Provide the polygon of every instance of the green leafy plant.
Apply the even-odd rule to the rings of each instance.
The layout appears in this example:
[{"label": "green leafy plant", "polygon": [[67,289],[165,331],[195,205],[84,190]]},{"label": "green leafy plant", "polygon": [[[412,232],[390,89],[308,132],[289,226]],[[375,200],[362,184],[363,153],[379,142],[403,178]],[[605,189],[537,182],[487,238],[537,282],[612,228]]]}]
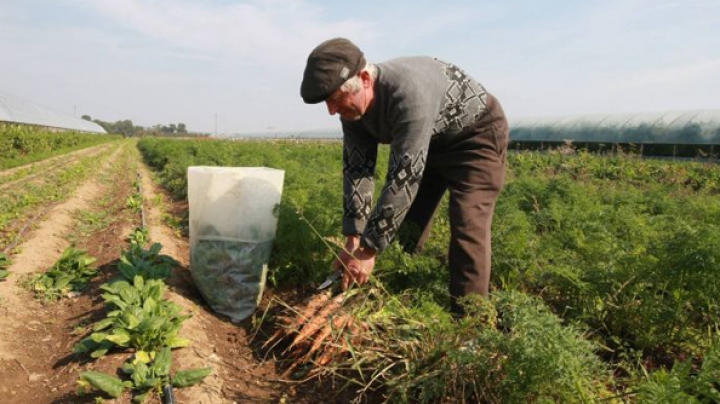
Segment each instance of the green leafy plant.
[{"label": "green leafy plant", "polygon": [[176,216],[170,213],[166,212],[162,214],[162,219],[165,224],[172,229],[174,234],[178,237],[187,237],[189,233],[189,227],[188,223],[189,217],[187,212],[181,217]]},{"label": "green leafy plant", "polygon": [[200,383],[212,372],[212,368],[201,368],[189,370],[181,370],[171,377],[172,357],[172,352],[170,348],[164,348],[156,352],[147,353],[141,352],[137,354],[122,366],[123,373],[128,376],[129,380],[123,381],[119,378],[99,372],[82,372],[78,381],[78,389],[81,394],[85,393],[92,389],[103,391],[113,398],[119,397],[125,389],[130,389],[134,392],[133,403],[143,403],[154,392],[161,392],[163,386],[170,384],[174,387],[179,388],[188,387]]},{"label": "green leafy plant", "polygon": [[332,365],[329,375],[344,369],[357,369],[364,373],[353,380],[369,392],[383,385],[387,390],[387,401],[395,403],[504,403],[541,402],[585,403],[599,397],[612,395],[606,386],[610,379],[610,373],[594,353],[596,346],[584,339],[580,328],[564,325],[540,300],[521,293],[499,291],[489,299],[466,299],[466,317],[456,322],[426,302],[417,308],[395,299],[367,303],[365,317],[370,325],[362,339],[373,342],[353,345],[353,356],[342,362]]},{"label": "green leafy plant", "polygon": [[182,314],[179,306],[162,298],[168,287],[160,280],[145,280],[140,276],[136,276],[132,285],[124,280],[102,285],[101,289],[107,292],[101,295],[111,308],[106,318],[95,324],[92,334],[75,345],[75,353],[89,353],[92,358],[104,356],[112,347],[129,348],[150,352],[165,347],[177,348],[189,345],[190,341],[178,336],[183,321],[191,316]]},{"label": "green leafy plant", "polygon": [[652,403],[665,404],[684,403],[695,404],[720,402],[720,340],[717,336],[707,352],[706,351],[701,367],[691,361],[677,361],[670,370],[660,369],[650,374],[646,374],[646,380],[637,386],[637,402],[642,403]]},{"label": "green leafy plant", "polygon": [[133,213],[140,213],[142,209],[142,205],[143,201],[142,199],[142,195],[138,193],[135,193],[130,196],[129,196],[127,200],[126,205]]},{"label": "green leafy plant", "polygon": [[115,135],[102,135],[83,133],[70,131],[56,132],[47,129],[22,125],[0,124],[0,168],[5,169],[45,159],[51,156],[103,143],[119,140],[122,137]]},{"label": "green leafy plant", "polygon": [[8,276],[9,276],[9,271],[5,268],[8,268],[12,263],[12,262],[4,253],[0,253],[0,281]]},{"label": "green leafy plant", "polygon": [[138,274],[147,280],[152,279],[164,279],[171,276],[173,267],[177,266],[177,262],[169,256],[160,254],[162,247],[161,243],[155,243],[148,249],[144,249],[142,244],[136,243],[131,243],[130,249],[123,253],[118,264],[118,269],[123,277],[129,281],[133,281]]},{"label": "green leafy plant", "polygon": [[101,372],[91,371],[82,372],[78,382],[78,393],[84,394],[93,389],[105,392],[112,398],[117,398],[121,396],[128,385],[118,378]]},{"label": "green leafy plant", "polygon": [[59,260],[46,272],[33,277],[29,282],[30,286],[35,293],[36,297],[39,296],[49,300],[55,300],[64,296],[73,291],[81,291],[87,288],[89,282],[93,277],[97,275],[98,270],[90,267],[97,259],[87,254],[85,250],[78,249],[71,245],[63,253]]},{"label": "green leafy plant", "polygon": [[131,244],[135,244],[139,246],[144,247],[148,243],[150,239],[149,234],[149,229],[146,227],[138,227],[128,236],[128,240],[129,240]]}]

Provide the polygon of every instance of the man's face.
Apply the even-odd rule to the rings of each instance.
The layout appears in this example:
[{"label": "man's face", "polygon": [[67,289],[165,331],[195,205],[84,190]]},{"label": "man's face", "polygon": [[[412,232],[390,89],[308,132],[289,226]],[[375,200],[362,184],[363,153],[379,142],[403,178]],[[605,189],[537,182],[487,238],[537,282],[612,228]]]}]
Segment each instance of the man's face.
[{"label": "man's face", "polygon": [[325,101],[330,115],[339,114],[343,120],[350,121],[356,121],[361,118],[365,111],[365,102],[363,88],[356,92],[344,92],[338,89]]}]

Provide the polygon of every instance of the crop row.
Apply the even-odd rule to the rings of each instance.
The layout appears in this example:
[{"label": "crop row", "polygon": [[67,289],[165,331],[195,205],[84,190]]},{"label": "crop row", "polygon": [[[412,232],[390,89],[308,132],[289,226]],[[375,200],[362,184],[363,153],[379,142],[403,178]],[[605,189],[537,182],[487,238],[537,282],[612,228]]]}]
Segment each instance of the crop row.
[{"label": "crop row", "polygon": [[701,193],[712,194],[720,194],[720,172],[717,161],[705,162],[679,161],[667,159],[641,159],[633,155],[624,156],[620,155],[601,157],[585,151],[580,151],[569,156],[558,153],[519,153],[511,155],[511,169],[515,175],[568,176],[576,180],[587,180],[591,179],[609,181],[618,181],[634,185],[643,186],[654,184],[667,188],[681,188]]},{"label": "crop row", "polygon": [[[473,303],[470,312],[477,314],[456,324],[446,313],[448,268],[444,258],[449,237],[446,201],[441,205],[432,236],[422,254],[410,256],[394,243],[378,260],[374,274],[382,291],[366,301],[391,303],[362,308],[355,316],[371,325],[365,330],[383,330],[366,336],[370,346],[353,346],[350,361],[334,365],[362,373],[357,382],[367,394],[380,386],[398,402],[443,402],[452,396],[456,402],[591,402],[603,400],[622,402],[661,402],[659,397],[674,397],[676,402],[707,402],[720,394],[719,386],[706,383],[717,375],[720,344],[718,336],[720,249],[720,202],[717,197],[720,172],[718,165],[597,156],[587,153],[572,155],[521,153],[509,155],[509,177],[496,209],[493,232],[493,292],[490,301]],[[269,278],[276,287],[294,287],[323,280],[334,256],[324,239],[339,237],[342,210],[341,145],[275,142],[191,141],[144,139],[137,144],[146,159],[158,172],[163,184],[179,198],[186,198],[188,165],[267,166],[286,170],[285,183]],[[381,186],[386,164],[380,164],[375,181]],[[379,155],[386,161],[388,149],[382,148]]]},{"label": "crop row", "polygon": [[52,155],[65,153],[71,150],[88,147],[99,144],[120,139],[118,135],[103,135],[74,132],[55,132],[40,128],[20,125],[0,124],[0,168],[8,168],[45,158]]},{"label": "crop row", "polygon": [[81,158],[85,156],[96,155],[113,146],[109,144],[102,145],[64,154],[48,159],[30,164],[0,173],[0,190],[7,189],[35,179],[44,175],[49,172],[55,171],[75,163]]},{"label": "crop row", "polygon": [[[94,371],[82,372],[79,383],[82,391],[93,389],[101,390],[113,397],[119,397],[127,388],[136,393],[132,401],[141,403],[151,394],[166,388],[165,394],[170,394],[165,386],[187,387],[200,382],[211,372],[210,368],[177,371],[171,378],[172,355],[171,350],[189,345],[190,341],[178,335],[184,321],[190,316],[182,314],[181,308],[164,297],[168,289],[163,280],[171,275],[172,267],[177,264],[172,258],[159,254],[162,245],[156,243],[146,250],[139,243],[131,242],[130,249],[123,254],[118,265],[119,277],[101,286],[102,296],[108,311],[106,317],[95,324],[92,333],[76,345],[75,352],[97,358],[103,356],[110,350],[131,350],[135,353],[121,368],[129,379],[124,381],[114,376]],[[135,240],[143,237],[135,236]]]},{"label": "crop row", "polygon": [[[183,323],[189,316],[181,313],[181,308],[164,298],[168,289],[163,280],[171,275],[172,267],[177,264],[172,258],[159,254],[162,245],[155,243],[147,250],[139,242],[147,241],[140,228],[131,235],[130,249],[122,253],[118,266],[119,276],[100,286],[107,311],[106,317],[94,324],[92,333],[76,344],[74,351],[78,354],[86,354],[93,358],[99,358],[111,351],[131,350],[134,354],[121,368],[129,379],[124,381],[115,376],[95,371],[82,372],[78,381],[81,394],[95,389],[117,398],[128,388],[134,393],[133,402],[141,403],[151,394],[168,385],[176,387],[186,387],[200,382],[211,372],[210,368],[178,371],[171,379],[172,349],[189,345],[190,341],[178,336]],[[37,297],[46,300],[55,300],[83,292],[99,271],[90,267],[97,259],[70,245],[51,269],[28,280],[27,284]]]},{"label": "crop row", "polygon": [[105,159],[113,150],[106,150],[96,156],[88,156],[81,158],[73,164],[48,172],[44,176],[4,190],[0,196],[0,244],[5,250],[17,237],[19,232],[35,217],[42,212],[42,207],[64,200],[74,192],[78,185],[91,176],[96,168],[98,159]]},{"label": "crop row", "polygon": [[[121,371],[127,376],[122,379],[112,375],[96,371],[85,371],[80,374],[78,382],[80,394],[96,390],[115,398],[130,390],[134,401],[140,403],[150,396],[164,390],[164,395],[172,395],[172,387],[186,387],[200,382],[211,372],[210,368],[177,371],[171,373],[172,363],[172,349],[189,345],[190,341],[179,336],[182,324],[190,316],[182,313],[181,307],[166,299],[167,287],[164,281],[170,276],[177,262],[168,256],[160,254],[162,246],[157,243],[150,245],[147,227],[139,227],[129,235],[130,245],[121,255],[116,265],[117,275],[109,281],[99,286],[104,304],[105,317],[93,324],[91,332],[75,345],[74,353],[96,359],[109,353],[132,352],[132,356],[123,364]],[[49,301],[77,295],[86,291],[91,282],[99,273],[92,265],[97,259],[71,245],[51,268],[29,279],[25,283],[34,293],[37,298]],[[134,190],[124,207],[134,215],[140,215],[142,208],[139,181],[133,181]],[[140,202],[130,203],[132,198],[137,198]]]}]

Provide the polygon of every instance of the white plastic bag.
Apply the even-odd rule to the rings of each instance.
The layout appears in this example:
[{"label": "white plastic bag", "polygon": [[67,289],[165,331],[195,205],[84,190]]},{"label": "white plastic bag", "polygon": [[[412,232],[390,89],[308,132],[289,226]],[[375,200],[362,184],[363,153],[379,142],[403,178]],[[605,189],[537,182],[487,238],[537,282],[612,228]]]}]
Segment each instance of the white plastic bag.
[{"label": "white plastic bag", "polygon": [[227,316],[234,322],[239,322],[250,316],[256,309],[264,289],[267,271],[267,266],[276,232],[279,207],[285,171],[262,167],[188,167],[188,188],[190,244],[190,270],[198,289],[212,309],[216,312]]}]

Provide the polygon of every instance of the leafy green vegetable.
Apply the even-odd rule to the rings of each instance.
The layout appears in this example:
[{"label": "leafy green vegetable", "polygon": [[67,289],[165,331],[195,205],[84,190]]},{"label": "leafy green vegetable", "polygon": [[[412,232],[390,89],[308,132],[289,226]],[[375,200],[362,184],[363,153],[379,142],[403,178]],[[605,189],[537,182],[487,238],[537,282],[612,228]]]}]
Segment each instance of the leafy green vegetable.
[{"label": "leafy green vegetable", "polygon": [[4,253],[0,253],[0,280],[1,280],[5,278],[9,275],[9,271],[5,269],[10,266],[12,262]]},{"label": "leafy green vegetable", "polygon": [[143,248],[150,240],[149,235],[149,229],[146,227],[137,227],[128,237],[131,244],[135,244]]},{"label": "leafy green vegetable", "polygon": [[89,387],[102,391],[114,398],[117,398],[121,396],[126,386],[119,378],[100,372],[91,371],[81,372],[80,378],[78,381],[80,392],[83,393],[87,391]]},{"label": "leafy green vegetable", "polygon": [[181,314],[181,309],[178,305],[164,299],[163,296],[167,288],[161,280],[150,280],[146,281],[140,276],[136,276],[132,285],[125,281],[119,281],[102,285],[101,289],[107,291],[102,296],[111,309],[107,318],[100,321],[93,328],[94,332],[89,336],[76,345],[76,353],[92,352],[93,356],[102,356],[112,347],[130,348],[150,352],[166,347],[175,348],[189,345],[190,341],[178,336],[183,322],[191,316]]},{"label": "leafy green vegetable", "polygon": [[[162,387],[170,382],[172,359],[172,351],[168,346],[156,352],[139,352],[122,365],[122,370],[125,375],[129,376],[129,380],[124,382],[115,377],[97,372],[83,372],[78,383],[84,392],[88,386],[107,392],[113,397],[118,397],[125,388],[129,388],[134,392],[133,403],[142,403],[155,391],[161,391]],[[187,370],[178,372],[172,382],[175,387],[187,387],[201,382],[212,371],[211,367],[203,369]]]},{"label": "leafy green vegetable", "polygon": [[171,276],[172,272],[172,268],[178,265],[174,259],[166,255],[158,254],[162,248],[160,243],[155,243],[147,250],[142,247],[142,244],[136,243],[131,243],[130,249],[122,254],[117,268],[126,280],[131,281],[138,275],[146,279],[165,279]]},{"label": "leafy green vegetable", "polygon": [[89,281],[98,274],[98,270],[89,267],[98,259],[87,254],[85,250],[78,249],[71,245],[65,250],[60,258],[47,272],[38,275],[31,279],[29,283],[36,296],[41,296],[48,300],[56,300],[66,295],[72,291],[81,291],[87,288]]},{"label": "leafy green vegetable", "polygon": [[138,193],[136,193],[128,197],[126,204],[129,209],[133,212],[136,213],[140,213],[142,209],[142,195]]},{"label": "leafy green vegetable", "polygon": [[173,387],[188,387],[194,385],[203,381],[206,377],[212,373],[212,368],[205,368],[179,371],[175,376],[172,381]]}]

